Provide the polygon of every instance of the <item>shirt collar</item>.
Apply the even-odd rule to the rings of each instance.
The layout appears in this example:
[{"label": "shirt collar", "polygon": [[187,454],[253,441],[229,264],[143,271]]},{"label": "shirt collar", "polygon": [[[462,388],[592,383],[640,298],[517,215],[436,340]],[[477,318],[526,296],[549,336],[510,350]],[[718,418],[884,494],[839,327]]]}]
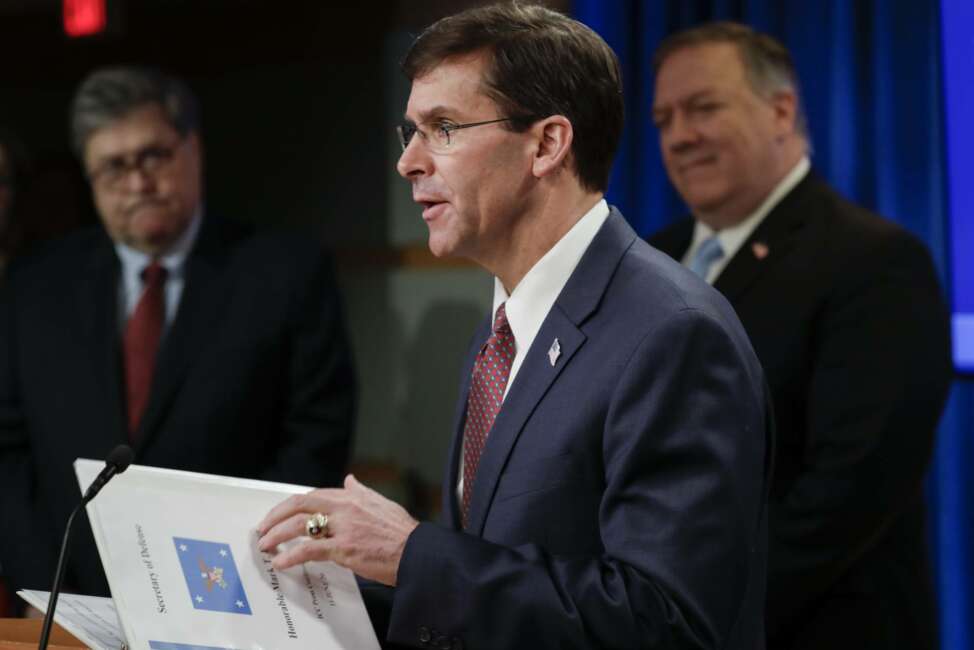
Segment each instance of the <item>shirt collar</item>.
[{"label": "shirt collar", "polygon": [[518,351],[532,342],[556,299],[561,292],[585,251],[609,215],[609,209],[605,200],[601,199],[532,267],[509,295],[500,280],[495,277],[494,286],[493,317],[501,303],[506,303],[505,309]]},{"label": "shirt collar", "polygon": [[[166,270],[169,278],[181,275],[187,258],[194,244],[201,226],[202,216],[202,209],[198,208],[186,229],[167,251],[156,259]],[[124,274],[138,276],[146,266],[152,262],[153,258],[149,255],[125,244],[120,242],[115,242],[114,246],[122,265]]]},{"label": "shirt collar", "polygon": [[[799,162],[783,177],[754,212],[742,221],[733,226],[715,231],[724,253],[722,260],[728,260],[732,258],[754,230],[760,225],[770,212],[807,174],[810,169],[810,159],[804,155]],[[695,223],[693,236],[686,260],[690,259],[703,241],[715,234],[712,228],[698,220]]]}]

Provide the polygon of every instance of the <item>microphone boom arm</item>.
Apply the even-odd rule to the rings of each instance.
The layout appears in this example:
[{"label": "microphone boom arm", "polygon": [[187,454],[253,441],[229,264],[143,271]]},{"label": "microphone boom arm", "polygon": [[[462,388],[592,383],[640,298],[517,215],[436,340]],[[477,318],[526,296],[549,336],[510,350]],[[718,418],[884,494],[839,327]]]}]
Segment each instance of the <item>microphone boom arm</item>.
[{"label": "microphone boom arm", "polygon": [[119,445],[113,449],[106,460],[106,465],[87,489],[81,501],[72,512],[67,522],[61,547],[53,585],[50,595],[39,644],[39,650],[47,650],[50,632],[54,619],[54,613],[63,582],[69,551],[69,541],[73,523],[77,513],[94,498],[111,478],[125,471],[134,457],[131,448],[125,445]]}]

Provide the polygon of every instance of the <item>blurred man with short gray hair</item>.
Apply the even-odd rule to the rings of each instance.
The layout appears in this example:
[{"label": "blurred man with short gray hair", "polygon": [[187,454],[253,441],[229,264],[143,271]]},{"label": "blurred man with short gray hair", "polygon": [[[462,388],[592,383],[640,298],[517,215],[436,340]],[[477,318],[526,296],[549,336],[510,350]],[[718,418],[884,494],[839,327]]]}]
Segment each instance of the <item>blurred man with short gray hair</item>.
[{"label": "blurred man with short gray hair", "polygon": [[[355,406],[354,376],[330,261],[313,239],[285,233],[257,233],[254,228],[209,214],[203,203],[203,160],[198,111],[192,94],[181,81],[153,70],[121,67],[97,70],[80,85],[71,110],[72,142],[86,173],[103,227],[80,231],[51,244],[14,266],[0,296],[0,527],[0,561],[16,588],[49,588],[63,527],[79,493],[71,462],[77,457],[102,458],[118,443],[129,442],[139,464],[309,484],[338,484],[347,465]],[[90,533],[78,529],[65,583],[86,594],[107,591]]]}]

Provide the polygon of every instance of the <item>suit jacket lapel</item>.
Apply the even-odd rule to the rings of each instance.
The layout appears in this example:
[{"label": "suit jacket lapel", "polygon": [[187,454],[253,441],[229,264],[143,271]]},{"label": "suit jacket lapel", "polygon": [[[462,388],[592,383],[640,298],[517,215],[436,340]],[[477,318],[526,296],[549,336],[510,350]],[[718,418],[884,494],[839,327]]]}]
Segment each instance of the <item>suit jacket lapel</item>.
[{"label": "suit jacket lapel", "polygon": [[713,286],[722,293],[733,303],[740,297],[762,272],[773,266],[777,260],[783,258],[796,242],[795,234],[803,227],[807,211],[800,209],[810,185],[814,182],[810,173],[773,208],[762,222],[751,234],[717,278]]},{"label": "suit jacket lapel", "polygon": [[127,440],[127,432],[124,416],[124,400],[122,394],[122,362],[120,352],[120,315],[118,303],[119,263],[108,235],[102,234],[91,251],[87,266],[78,285],[79,312],[90,358],[92,374],[100,386],[104,398],[103,406],[109,428],[103,431],[100,426],[91,434],[104,436],[102,447],[106,449]]},{"label": "suit jacket lapel", "polygon": [[[470,506],[468,529],[478,535],[482,534],[487,511],[506,461],[525,424],[545,394],[558,376],[567,366],[576,352],[585,341],[585,335],[554,306],[537,335],[511,387],[489,435],[478,469]],[[554,366],[549,363],[546,353],[554,338],[558,338],[562,354]]]},{"label": "suit jacket lapel", "polygon": [[[468,529],[478,535],[482,534],[487,513],[504,466],[527,421],[557,378],[568,366],[587,338],[580,327],[597,307],[623,254],[637,237],[616,209],[612,209],[609,217],[590,245],[547,316],[524,359],[489,435],[479,465],[470,507]],[[546,353],[556,337],[559,341],[562,353],[553,366]],[[462,437],[462,421],[457,434]]]},{"label": "suit jacket lapel", "polygon": [[196,244],[186,262],[185,281],[176,317],[162,342],[156,362],[149,402],[137,435],[137,452],[145,447],[156,435],[172,402],[176,396],[185,374],[204,346],[214,338],[210,334],[230,293],[225,288],[224,268],[227,246],[222,240],[219,224],[214,218],[206,217],[203,222]]}]

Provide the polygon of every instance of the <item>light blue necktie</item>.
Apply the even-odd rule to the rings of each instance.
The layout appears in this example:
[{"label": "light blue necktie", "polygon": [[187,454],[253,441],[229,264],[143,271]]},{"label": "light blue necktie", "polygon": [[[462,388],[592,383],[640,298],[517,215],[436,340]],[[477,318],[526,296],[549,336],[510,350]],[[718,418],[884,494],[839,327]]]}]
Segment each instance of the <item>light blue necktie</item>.
[{"label": "light blue necktie", "polygon": [[714,262],[723,257],[724,253],[719,240],[715,234],[702,242],[690,263],[689,268],[700,277],[706,280],[709,271]]}]

